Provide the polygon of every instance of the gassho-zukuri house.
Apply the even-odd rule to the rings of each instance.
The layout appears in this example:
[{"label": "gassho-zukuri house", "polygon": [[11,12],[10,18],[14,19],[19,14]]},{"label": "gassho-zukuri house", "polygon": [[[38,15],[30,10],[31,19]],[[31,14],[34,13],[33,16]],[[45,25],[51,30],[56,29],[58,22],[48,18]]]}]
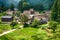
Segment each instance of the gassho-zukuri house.
[{"label": "gassho-zukuri house", "polygon": [[42,22],[43,23],[47,23],[49,20],[50,11],[46,11],[44,14],[40,14],[40,13],[32,9],[28,10],[26,10],[22,13],[20,15],[26,14],[28,16],[29,20],[29,22],[32,22],[32,19],[36,19]]},{"label": "gassho-zukuri house", "polygon": [[2,16],[1,19],[2,22],[9,22],[13,21],[13,17],[11,16]]}]

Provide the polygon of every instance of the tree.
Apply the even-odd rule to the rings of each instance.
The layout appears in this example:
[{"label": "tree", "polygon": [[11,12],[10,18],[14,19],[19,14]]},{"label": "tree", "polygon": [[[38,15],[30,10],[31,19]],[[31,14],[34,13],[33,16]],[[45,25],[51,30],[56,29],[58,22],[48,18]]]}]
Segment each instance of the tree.
[{"label": "tree", "polygon": [[23,10],[28,10],[30,7],[29,3],[25,2],[24,2],[22,6],[23,8]]},{"label": "tree", "polygon": [[6,9],[6,8],[3,2],[2,3],[0,7],[1,10],[5,11]]},{"label": "tree", "polygon": [[39,10],[43,11],[44,9],[44,8],[43,4],[39,3],[41,4],[37,4],[33,7],[34,9],[39,11]]},{"label": "tree", "polygon": [[31,25],[32,27],[37,28],[38,28],[39,22],[38,20],[34,19],[34,20]]},{"label": "tree", "polygon": [[18,5],[18,9],[21,10],[22,10],[22,6],[23,2],[21,1],[19,1]]},{"label": "tree", "polygon": [[27,24],[25,23],[28,22],[28,18],[27,15],[23,14],[24,15],[20,15],[20,21],[23,25]]},{"label": "tree", "polygon": [[14,10],[14,4],[11,4],[10,9],[13,10]]},{"label": "tree", "polygon": [[28,4],[27,0],[21,0],[18,4],[18,8],[22,13],[24,10],[28,10],[30,7],[29,2]]},{"label": "tree", "polygon": [[15,27],[13,26],[15,26],[19,23],[15,22],[13,22],[9,25],[13,28]]},{"label": "tree", "polygon": [[60,21],[60,7],[59,3],[60,5],[60,0],[55,0],[55,1],[52,8],[52,12],[50,18],[51,16],[51,20],[55,21],[60,22],[59,19]]}]

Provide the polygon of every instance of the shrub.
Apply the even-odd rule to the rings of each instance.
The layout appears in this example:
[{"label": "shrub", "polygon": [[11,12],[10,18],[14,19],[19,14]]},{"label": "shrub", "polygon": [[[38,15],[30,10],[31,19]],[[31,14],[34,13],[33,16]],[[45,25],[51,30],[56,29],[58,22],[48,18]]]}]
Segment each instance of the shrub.
[{"label": "shrub", "polygon": [[27,23],[25,22],[28,22],[28,16],[24,14],[25,15],[20,15],[20,21],[23,25]]},{"label": "shrub", "polygon": [[21,25],[17,24],[17,25],[13,27],[15,28],[21,28],[19,26]]},{"label": "shrub", "polygon": [[49,23],[49,27],[54,31],[52,32],[55,32],[57,28],[57,25],[58,23],[54,21],[50,21]]},{"label": "shrub", "polygon": [[0,25],[2,23],[0,20]]},{"label": "shrub", "polygon": [[39,22],[38,20],[34,20],[31,25],[31,27],[38,28]]},{"label": "shrub", "polygon": [[19,23],[15,22],[13,22],[9,25],[13,28],[15,27],[13,26],[15,26]]},{"label": "shrub", "polygon": [[24,27],[28,27],[30,26],[26,23],[25,22]]},{"label": "shrub", "polygon": [[60,18],[55,20],[57,20],[57,22],[60,22]]},{"label": "shrub", "polygon": [[43,29],[48,28],[48,24],[44,24],[39,26],[42,28]]}]

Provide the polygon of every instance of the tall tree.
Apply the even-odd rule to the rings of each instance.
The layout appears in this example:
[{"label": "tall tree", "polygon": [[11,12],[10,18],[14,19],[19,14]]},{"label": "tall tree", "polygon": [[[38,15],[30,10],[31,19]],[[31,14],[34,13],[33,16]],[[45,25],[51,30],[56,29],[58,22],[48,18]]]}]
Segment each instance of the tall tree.
[{"label": "tall tree", "polygon": [[20,20],[23,25],[28,21],[28,16],[24,14],[22,15],[20,15]]},{"label": "tall tree", "polygon": [[7,8],[3,2],[2,2],[0,6],[0,10],[6,11],[8,8],[8,6]]},{"label": "tall tree", "polygon": [[24,9],[25,10],[26,10],[30,8],[30,6],[28,2],[26,1],[28,0],[21,0],[18,4],[18,8],[22,13]]},{"label": "tall tree", "polygon": [[11,4],[10,9],[13,10],[14,10],[14,4]]},{"label": "tall tree", "polygon": [[0,7],[1,10],[5,10],[5,6],[3,2],[2,3]]},{"label": "tall tree", "polygon": [[27,10],[31,7],[30,6],[28,2],[24,2],[22,6],[23,8],[23,10]]},{"label": "tall tree", "polygon": [[52,8],[52,12],[50,18],[51,16],[51,20],[55,21],[60,22],[59,19],[60,21],[60,0],[55,0],[54,4]]},{"label": "tall tree", "polygon": [[20,10],[22,10],[22,6],[23,2],[21,1],[19,1],[18,8]]}]

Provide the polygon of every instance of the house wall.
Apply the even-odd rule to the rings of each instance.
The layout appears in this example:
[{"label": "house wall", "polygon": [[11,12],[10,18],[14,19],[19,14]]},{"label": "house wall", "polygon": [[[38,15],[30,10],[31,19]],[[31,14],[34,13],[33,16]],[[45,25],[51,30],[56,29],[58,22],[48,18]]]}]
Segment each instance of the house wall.
[{"label": "house wall", "polygon": [[9,22],[13,21],[13,18],[2,18],[2,20],[1,18],[2,22]]}]

